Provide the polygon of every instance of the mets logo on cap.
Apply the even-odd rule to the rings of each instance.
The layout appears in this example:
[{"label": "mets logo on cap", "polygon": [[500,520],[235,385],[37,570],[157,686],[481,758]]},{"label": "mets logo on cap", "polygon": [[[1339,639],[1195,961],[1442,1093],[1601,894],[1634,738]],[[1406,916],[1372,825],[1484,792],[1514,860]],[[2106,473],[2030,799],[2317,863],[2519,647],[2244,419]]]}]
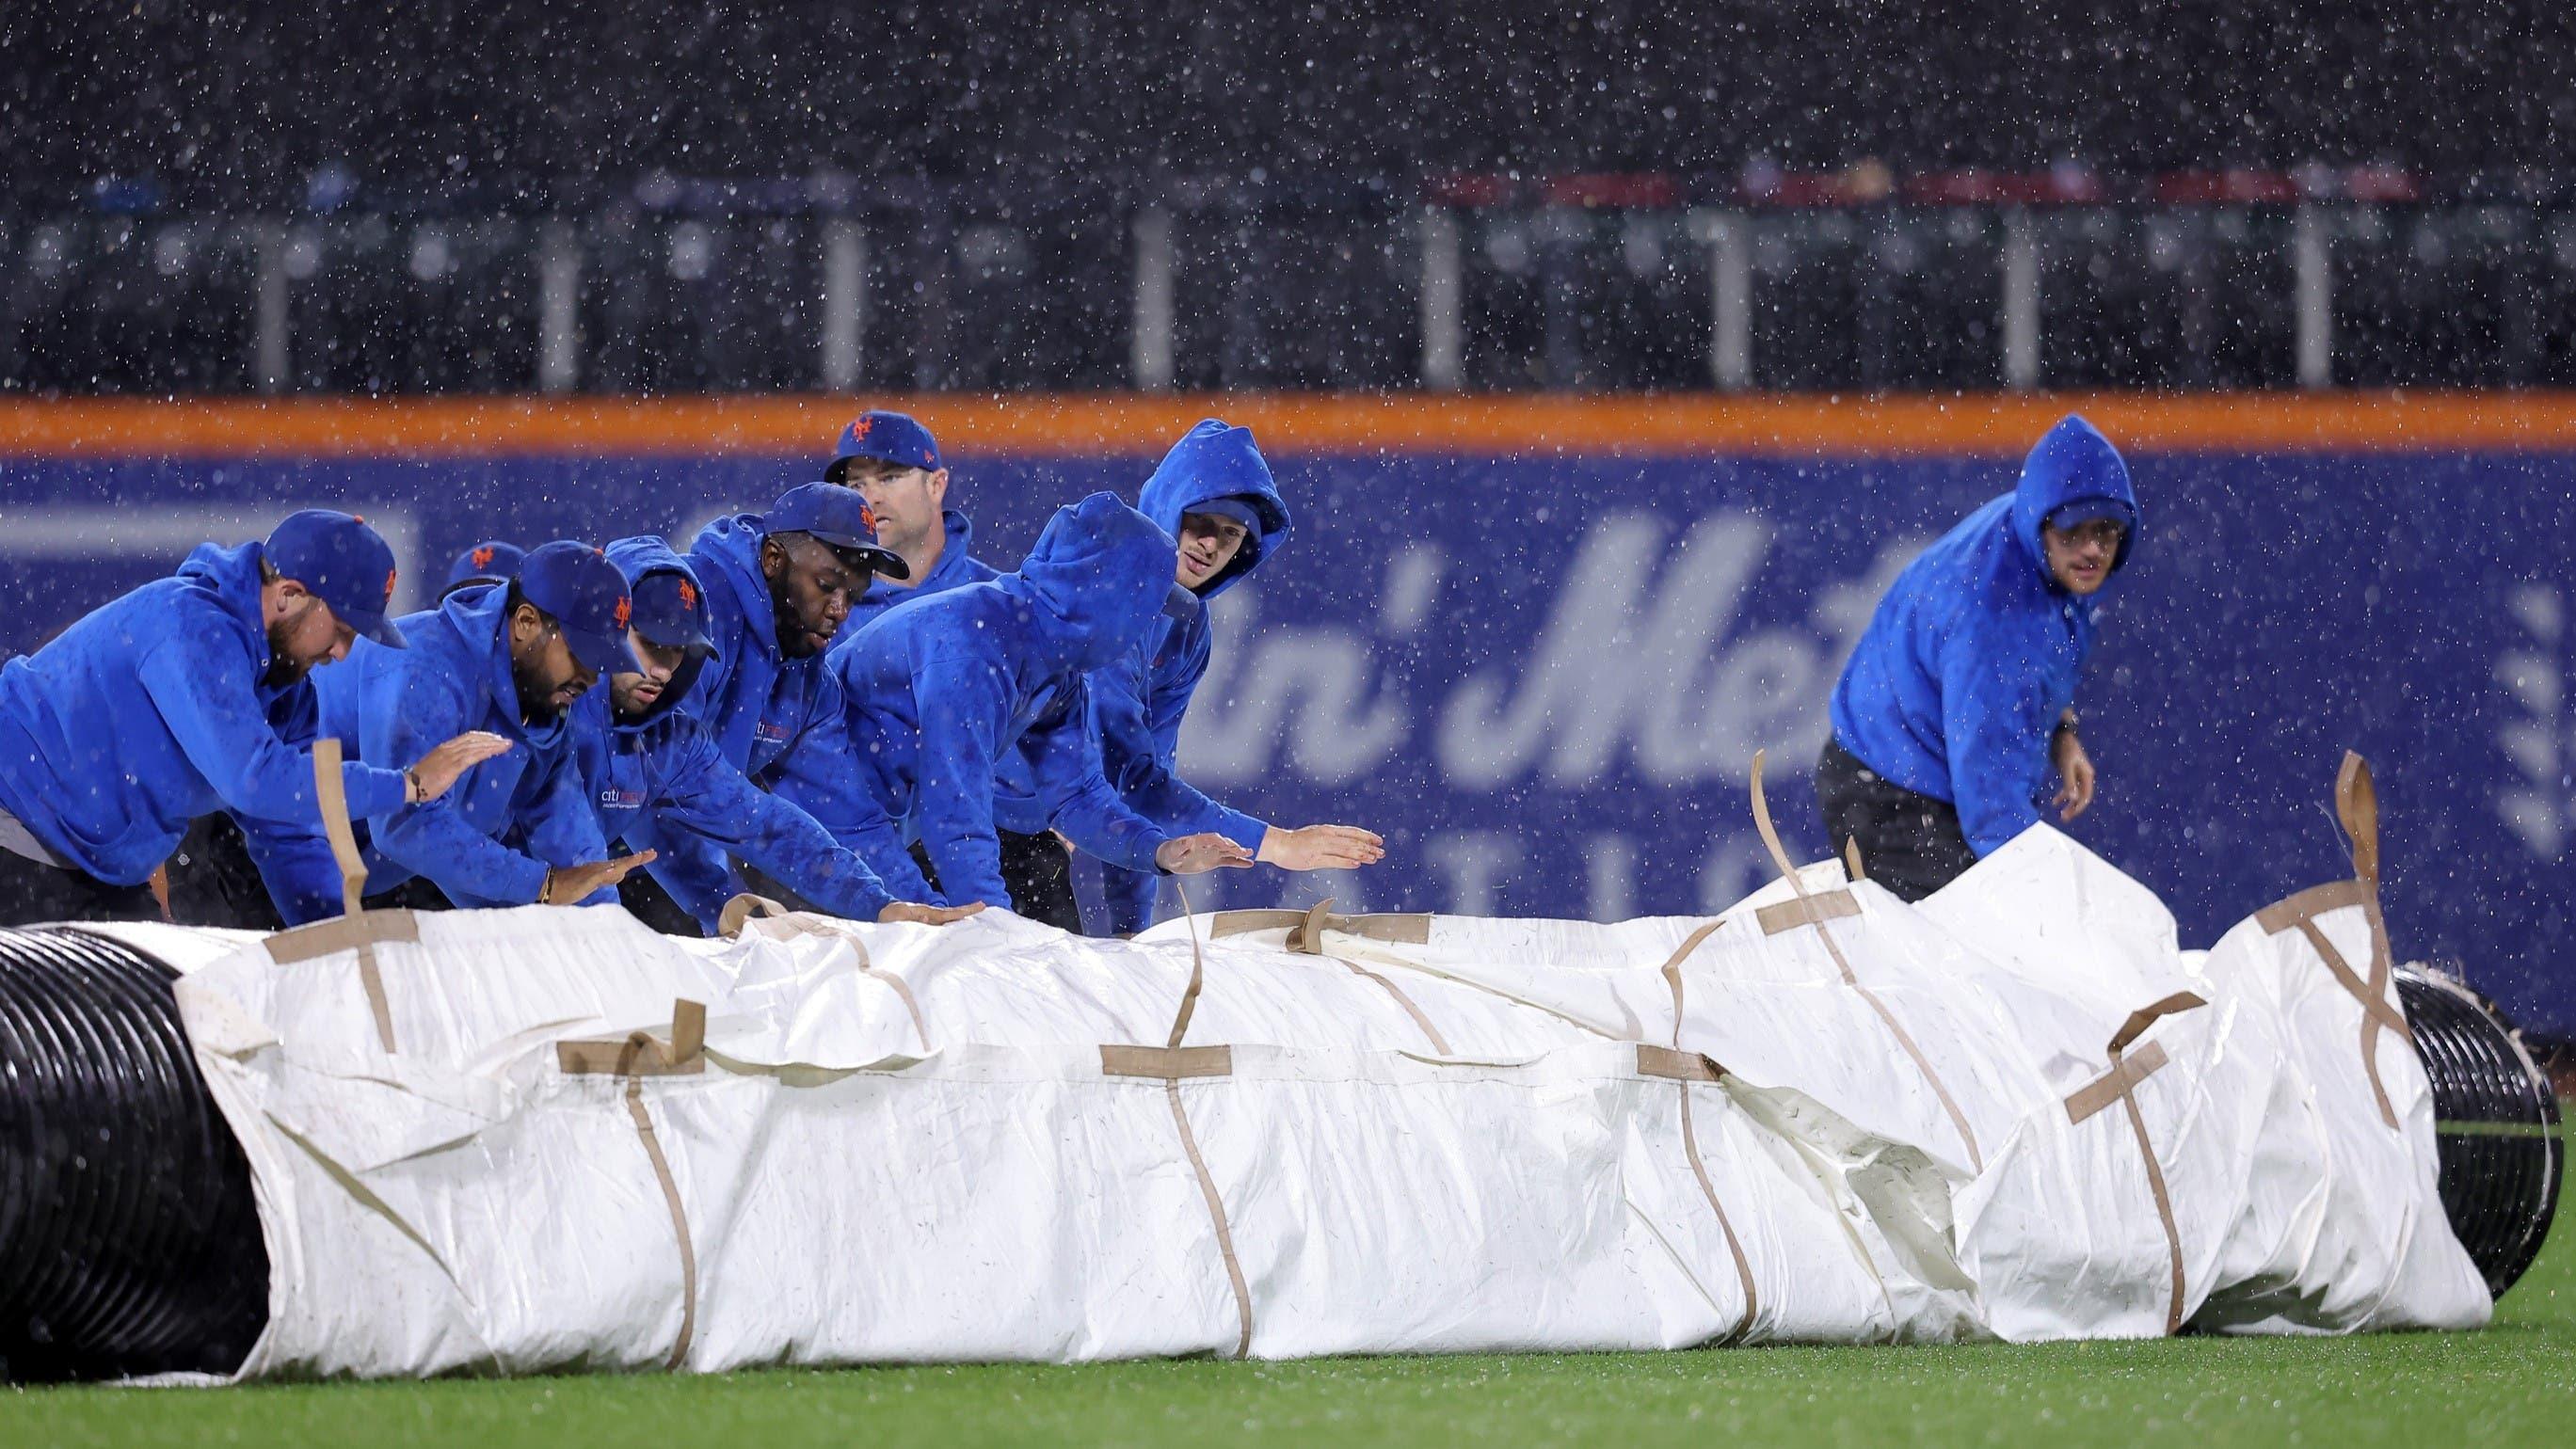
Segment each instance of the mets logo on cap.
[{"label": "mets logo on cap", "polygon": [[863,414],[850,425],[849,434],[850,440],[854,443],[865,440],[874,427],[874,417]]},{"label": "mets logo on cap", "polygon": [[621,629],[627,628],[631,619],[632,605],[631,596],[621,595],[617,600],[613,615],[615,625]]}]

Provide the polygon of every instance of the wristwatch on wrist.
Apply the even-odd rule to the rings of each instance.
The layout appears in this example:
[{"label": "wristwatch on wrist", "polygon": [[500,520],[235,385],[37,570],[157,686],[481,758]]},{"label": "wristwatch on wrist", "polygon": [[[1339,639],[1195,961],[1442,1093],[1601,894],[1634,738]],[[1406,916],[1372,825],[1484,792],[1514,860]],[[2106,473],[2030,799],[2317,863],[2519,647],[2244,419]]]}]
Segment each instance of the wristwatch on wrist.
[{"label": "wristwatch on wrist", "polygon": [[556,880],[556,870],[550,866],[545,873],[538,898],[538,904],[554,904],[554,891]]},{"label": "wristwatch on wrist", "polygon": [[412,768],[406,767],[402,772],[405,784],[406,804],[422,804],[426,798],[425,792],[421,782]]}]

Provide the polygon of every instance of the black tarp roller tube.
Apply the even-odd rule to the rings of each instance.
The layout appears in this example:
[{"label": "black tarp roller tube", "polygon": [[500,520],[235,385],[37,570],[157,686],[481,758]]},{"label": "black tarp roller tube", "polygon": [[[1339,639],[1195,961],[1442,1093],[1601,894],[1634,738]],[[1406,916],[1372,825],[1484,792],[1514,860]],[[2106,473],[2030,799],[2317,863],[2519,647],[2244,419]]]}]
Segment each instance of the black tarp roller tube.
[{"label": "black tarp roller tube", "polygon": [[196,1067],[177,1016],[170,969],[127,945],[70,928],[0,929],[0,1378],[21,1383],[109,1378],[179,1371],[227,1373],[238,1367],[265,1326],[269,1270],[246,1163]]}]

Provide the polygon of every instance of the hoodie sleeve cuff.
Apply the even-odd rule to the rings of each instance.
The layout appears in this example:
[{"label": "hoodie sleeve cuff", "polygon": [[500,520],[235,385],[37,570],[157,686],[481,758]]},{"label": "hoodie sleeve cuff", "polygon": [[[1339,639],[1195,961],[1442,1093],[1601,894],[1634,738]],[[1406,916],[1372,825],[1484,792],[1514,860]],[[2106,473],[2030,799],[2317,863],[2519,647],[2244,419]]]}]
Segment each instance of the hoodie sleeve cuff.
[{"label": "hoodie sleeve cuff", "polygon": [[352,761],[342,765],[343,787],[348,811],[353,820],[363,820],[391,812],[407,803],[408,787],[404,773]]}]

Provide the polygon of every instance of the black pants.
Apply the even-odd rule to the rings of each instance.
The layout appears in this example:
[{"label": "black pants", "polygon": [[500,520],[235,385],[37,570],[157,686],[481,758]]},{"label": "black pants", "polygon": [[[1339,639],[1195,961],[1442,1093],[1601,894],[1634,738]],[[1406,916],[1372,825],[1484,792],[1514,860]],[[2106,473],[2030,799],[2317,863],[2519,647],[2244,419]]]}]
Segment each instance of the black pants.
[{"label": "black pants", "polygon": [[1953,805],[1889,782],[1829,737],[1817,767],[1816,787],[1824,825],[1833,848],[1839,851],[1846,841],[1856,841],[1866,876],[1907,902],[1919,901],[1951,882],[1976,862]]},{"label": "black pants", "polygon": [[[637,869],[629,874],[617,888],[620,904],[640,922],[660,933],[699,938],[706,933],[694,917],[684,910],[645,869]],[[773,891],[757,889],[761,882],[753,882],[756,894],[771,895]]]},{"label": "black pants", "polygon": [[167,864],[172,919],[181,924],[267,931],[284,929],[284,922],[258,872],[239,826],[225,814],[198,817]]},{"label": "black pants", "polygon": [[75,869],[63,869],[0,849],[0,925],[19,926],[56,922],[158,921],[163,919],[162,911],[148,884],[118,887]]},{"label": "black pants", "polygon": [[[1086,933],[1072,879],[1071,851],[1051,832],[1027,835],[997,829],[1001,875],[1018,915],[1080,935]],[[916,842],[911,848],[914,859],[931,885],[944,891],[925,850]]]},{"label": "black pants", "polygon": [[1076,935],[1086,934],[1073,882],[1071,852],[1055,834],[1021,835],[1005,830],[998,832],[1002,878],[1020,916],[1052,925]]},{"label": "black pants", "polygon": [[[167,865],[173,922],[273,932],[286,926],[256,867],[241,829],[228,817],[221,814],[198,818]],[[366,909],[449,910],[454,906],[434,882],[416,875],[392,887],[362,897]]]}]

